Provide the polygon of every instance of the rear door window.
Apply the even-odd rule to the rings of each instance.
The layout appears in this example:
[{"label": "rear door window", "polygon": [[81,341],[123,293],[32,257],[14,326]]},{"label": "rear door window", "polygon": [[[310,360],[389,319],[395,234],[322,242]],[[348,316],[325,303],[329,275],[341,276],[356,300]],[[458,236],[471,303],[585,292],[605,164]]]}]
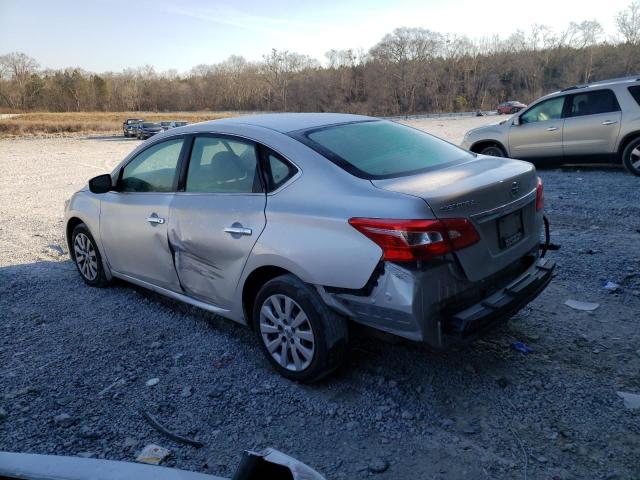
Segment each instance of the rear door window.
[{"label": "rear door window", "polygon": [[629,91],[632,96],[638,105],[640,106],[640,85],[636,85],[638,86],[633,86],[628,88]]},{"label": "rear door window", "polygon": [[389,121],[364,121],[321,128],[293,135],[298,139],[351,173],[362,178],[373,179],[389,178],[417,173],[464,160],[472,155],[458,147],[419,130]]},{"label": "rear door window", "polygon": [[216,193],[254,193],[262,191],[255,144],[242,140],[219,136],[197,136],[194,141],[188,168],[185,188],[185,192]]},{"label": "rear door window", "polygon": [[608,89],[600,90],[581,93],[572,95],[568,106],[567,117],[573,117],[591,115],[619,111],[620,107],[613,91]]},{"label": "rear door window", "polygon": [[123,168],[120,183],[120,191],[125,192],[169,192],[173,191],[177,168],[184,139],[180,138],[158,143],[144,150],[135,157]]}]

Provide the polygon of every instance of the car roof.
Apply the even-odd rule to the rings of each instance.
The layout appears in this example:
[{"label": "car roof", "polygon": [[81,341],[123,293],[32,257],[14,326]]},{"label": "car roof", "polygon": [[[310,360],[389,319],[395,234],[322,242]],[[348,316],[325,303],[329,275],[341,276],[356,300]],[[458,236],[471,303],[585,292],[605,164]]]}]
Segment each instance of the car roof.
[{"label": "car roof", "polygon": [[595,90],[618,85],[626,85],[631,86],[640,82],[640,75],[634,75],[632,76],[610,79],[603,80],[589,83],[570,86],[548,94],[536,100],[536,104],[540,100],[557,96],[577,93],[581,93],[585,91]]},{"label": "car roof", "polygon": [[270,114],[248,115],[203,122],[191,126],[195,131],[204,130],[216,125],[250,125],[266,128],[283,133],[287,133],[299,130],[304,130],[338,124],[371,120],[379,120],[374,117],[350,114],[328,113],[274,113]]}]

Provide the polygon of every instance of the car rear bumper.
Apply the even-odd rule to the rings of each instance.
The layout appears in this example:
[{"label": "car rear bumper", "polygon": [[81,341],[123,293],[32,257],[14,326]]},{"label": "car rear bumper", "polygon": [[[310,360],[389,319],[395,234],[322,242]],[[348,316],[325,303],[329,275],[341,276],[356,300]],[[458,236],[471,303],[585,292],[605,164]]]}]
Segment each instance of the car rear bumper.
[{"label": "car rear bumper", "polygon": [[381,264],[382,271],[372,284],[359,291],[343,291],[327,288],[319,288],[320,294],[330,307],[355,321],[382,331],[424,343],[434,348],[443,349],[455,344],[469,340],[500,322],[505,321],[539,295],[551,280],[555,266],[552,260],[539,258],[536,250],[503,270],[479,282],[470,282],[451,258],[442,260],[440,264],[430,265],[424,268],[411,268],[391,263]]},{"label": "car rear bumper", "polygon": [[452,335],[464,338],[480,333],[497,321],[510,317],[535,298],[544,290],[551,280],[555,267],[555,261],[548,259],[540,258],[527,270],[506,286],[479,302],[463,310],[451,315],[447,315],[443,326],[445,334]]}]

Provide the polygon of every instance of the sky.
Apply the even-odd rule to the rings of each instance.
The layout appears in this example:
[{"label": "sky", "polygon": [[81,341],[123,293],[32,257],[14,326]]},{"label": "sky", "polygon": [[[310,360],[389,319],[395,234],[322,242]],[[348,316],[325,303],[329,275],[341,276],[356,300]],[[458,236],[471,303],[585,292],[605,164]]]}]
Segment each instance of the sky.
[{"label": "sky", "polygon": [[119,71],[149,64],[159,71],[174,69],[181,73],[199,64],[217,63],[233,55],[241,55],[250,60],[259,60],[273,48],[298,52],[325,61],[325,52],[334,49],[359,48],[367,50],[396,27],[423,27],[437,32],[464,34],[474,39],[498,34],[505,37],[517,29],[527,30],[534,24],[545,24],[557,30],[565,29],[571,21],[598,20],[610,36],[615,32],[615,14],[629,4],[631,0],[537,0],[530,2],[508,0],[272,0],[132,0],[128,1],[114,0],[0,0],[0,54],[18,50],[32,56],[45,68],[79,67],[92,72]]}]

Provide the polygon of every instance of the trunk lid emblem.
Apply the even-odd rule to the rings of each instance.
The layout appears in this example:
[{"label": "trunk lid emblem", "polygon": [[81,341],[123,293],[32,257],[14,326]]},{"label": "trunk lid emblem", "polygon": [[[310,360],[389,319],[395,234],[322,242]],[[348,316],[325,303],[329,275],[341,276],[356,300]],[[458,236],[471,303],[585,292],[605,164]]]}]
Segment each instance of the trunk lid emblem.
[{"label": "trunk lid emblem", "polygon": [[514,181],[511,185],[511,187],[510,192],[512,197],[517,197],[520,189],[520,184],[518,181]]}]

